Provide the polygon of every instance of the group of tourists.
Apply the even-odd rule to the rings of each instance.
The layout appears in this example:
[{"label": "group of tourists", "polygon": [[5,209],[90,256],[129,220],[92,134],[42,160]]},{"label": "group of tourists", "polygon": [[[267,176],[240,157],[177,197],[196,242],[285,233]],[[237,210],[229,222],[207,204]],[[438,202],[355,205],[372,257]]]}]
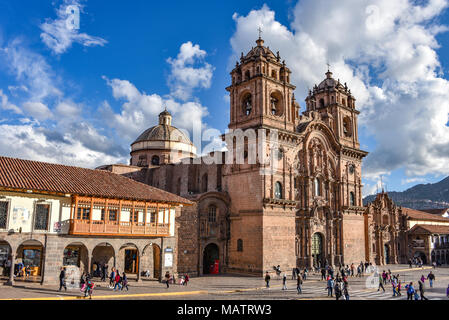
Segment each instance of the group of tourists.
[{"label": "group of tourists", "polygon": [[335,278],[329,274],[327,278],[327,283],[328,297],[333,297],[333,293],[335,296],[336,300],[340,300],[341,297],[344,300],[349,300],[350,296],[349,295],[349,285],[347,277],[347,275],[343,273],[341,277],[339,272]]},{"label": "group of tourists", "polygon": [[[414,257],[413,259],[409,259],[408,262],[408,263],[410,267],[411,269],[413,264],[414,265],[416,266],[414,267],[423,267],[423,260],[419,257]],[[434,268],[436,264],[434,261]]]},{"label": "group of tourists", "polygon": [[112,268],[111,275],[110,273],[109,280],[109,288],[113,289],[113,291],[119,290],[122,291],[126,288],[127,292],[128,290],[129,292],[128,281],[125,271],[121,275],[120,272],[116,268]]}]

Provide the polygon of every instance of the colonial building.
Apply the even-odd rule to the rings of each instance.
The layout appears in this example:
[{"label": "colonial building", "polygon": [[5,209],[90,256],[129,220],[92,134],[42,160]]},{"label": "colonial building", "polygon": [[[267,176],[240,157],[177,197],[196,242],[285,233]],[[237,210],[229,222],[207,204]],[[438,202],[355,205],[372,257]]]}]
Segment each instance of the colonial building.
[{"label": "colonial building", "polygon": [[394,263],[407,263],[409,259],[419,257],[425,264],[435,261],[440,261],[440,263],[447,263],[449,248],[447,241],[447,236],[449,229],[449,218],[444,216],[443,210],[438,210],[438,214],[433,214],[426,212],[403,207],[396,206],[386,192],[382,191],[372,203],[368,204],[366,211],[367,219],[367,260],[371,261],[378,265]]},{"label": "colonial building", "polygon": [[[0,157],[0,237],[1,267],[6,267],[5,261],[9,260],[13,269],[20,262],[31,268],[31,280],[43,283],[57,282],[61,266],[72,265],[79,267],[81,272],[94,272],[97,266],[107,264],[110,271],[113,266],[139,281],[143,272],[147,271],[150,278],[160,278],[164,271],[176,272],[177,260],[175,218],[183,205],[191,205],[190,201],[175,195],[110,172],[4,157]],[[13,278],[13,272],[3,270],[10,283],[24,278]]]},{"label": "colonial building", "polygon": [[[292,73],[278,53],[274,54],[260,37],[247,55],[243,54],[231,72],[231,85],[226,88],[230,95],[230,114],[229,129],[234,131],[225,136],[228,152],[213,152],[212,157],[220,162],[180,163],[173,157],[161,159],[161,149],[166,153],[177,154],[181,147],[172,152],[166,143],[163,150],[155,142],[177,140],[167,136],[148,134],[154,127],[145,131],[136,141],[145,140],[146,163],[136,152],[136,142],[132,144],[131,166],[113,165],[100,167],[189,198],[196,205],[184,208],[176,220],[178,235],[178,271],[196,274],[209,273],[218,259],[219,271],[261,274],[277,265],[285,269],[305,266],[359,262],[366,259],[367,217],[362,201],[361,164],[367,153],[360,149],[355,98],[346,84],[335,79],[329,70],[323,81],[313,87],[306,99],[306,110],[301,114],[293,93],[295,87],[290,81]],[[260,156],[260,151],[253,148],[265,144],[271,163],[251,162],[252,155]],[[160,125],[172,118],[165,110],[160,116]],[[194,151],[189,148],[184,158],[194,157]],[[182,136],[183,146],[191,146],[191,142]],[[241,147],[236,132],[243,132]],[[159,157],[159,164],[153,160],[154,155]]]}]

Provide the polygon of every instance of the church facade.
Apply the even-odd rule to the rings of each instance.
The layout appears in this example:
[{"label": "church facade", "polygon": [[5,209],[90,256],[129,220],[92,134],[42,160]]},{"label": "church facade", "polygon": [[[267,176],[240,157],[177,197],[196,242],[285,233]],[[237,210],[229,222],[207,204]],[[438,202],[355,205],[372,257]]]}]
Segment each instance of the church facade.
[{"label": "church facade", "polygon": [[[210,273],[213,261],[218,260],[220,271],[261,274],[280,264],[284,268],[359,262],[367,258],[367,218],[362,202],[362,185],[361,180],[362,160],[368,153],[359,148],[356,101],[347,85],[333,78],[330,70],[326,74],[324,80],[310,91],[306,99],[306,111],[301,114],[293,93],[295,86],[290,82],[291,72],[278,53],[274,54],[260,37],[253,48],[237,62],[231,73],[231,85],[226,88],[230,95],[230,121],[228,126],[231,132],[243,132],[243,147],[239,147],[234,135],[234,140],[226,138],[228,152],[216,152],[213,157],[220,163],[180,163],[176,152],[171,152],[172,157],[167,157],[169,149],[151,147],[156,141],[170,138],[150,137],[145,141],[145,132],[177,132],[171,125],[171,115],[166,111],[161,113],[158,126],[146,130],[137,140],[140,146],[146,146],[153,161],[140,163],[133,143],[131,166],[125,171],[117,166],[105,166],[104,169],[120,172],[140,181],[191,199],[196,205],[184,208],[178,218],[178,271],[196,274]],[[271,163],[268,172],[266,163],[249,161],[255,145],[266,144]],[[191,153],[184,156],[192,158],[193,150],[184,136],[180,139]],[[238,158],[239,151],[243,151],[243,161],[225,161]],[[142,147],[138,153],[141,159],[145,152]],[[271,140],[274,133],[276,137],[275,148]],[[273,148],[277,149],[276,156],[272,156]],[[157,157],[165,161],[156,162]]]}]

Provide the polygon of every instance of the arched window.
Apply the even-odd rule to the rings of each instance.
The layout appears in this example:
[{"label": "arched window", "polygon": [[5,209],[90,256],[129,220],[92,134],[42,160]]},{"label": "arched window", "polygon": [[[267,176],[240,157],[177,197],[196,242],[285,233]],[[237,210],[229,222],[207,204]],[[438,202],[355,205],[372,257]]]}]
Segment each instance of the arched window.
[{"label": "arched window", "polygon": [[244,114],[248,116],[251,113],[252,109],[252,103],[251,96],[252,95],[248,94],[247,95],[246,94],[242,100],[242,105]]},{"label": "arched window", "polygon": [[323,107],[324,107],[324,99],[320,99],[319,102],[320,108]]},{"label": "arched window", "polygon": [[216,222],[216,210],[217,210],[216,206],[212,205],[210,207],[209,205],[208,212],[208,222]]},{"label": "arched window", "polygon": [[321,196],[321,187],[320,182],[318,178],[315,178],[314,181],[315,196]]},{"label": "arched window", "polygon": [[282,199],[282,186],[280,182],[276,182],[275,187],[274,194],[275,198],[280,199]]},{"label": "arched window", "polygon": [[250,78],[250,72],[248,69],[245,73],[245,80],[249,80]]},{"label": "arched window", "polygon": [[272,70],[272,76],[271,74],[272,78],[277,79],[277,72],[274,70]]},{"label": "arched window", "polygon": [[352,130],[351,121],[348,116],[343,119],[343,132],[345,136],[350,137],[352,136]]},{"label": "arched window", "polygon": [[243,252],[243,241],[242,239],[238,239],[237,242],[237,251],[239,252]]},{"label": "arched window", "polygon": [[350,204],[351,206],[355,206],[355,196],[354,192],[350,192]]},{"label": "arched window", "polygon": [[152,165],[159,165],[160,161],[159,157],[155,155],[156,156],[153,156],[151,161]]},{"label": "arched window", "polygon": [[278,100],[274,97],[272,95],[271,100],[271,113],[272,115],[276,115],[277,111],[277,108]]}]

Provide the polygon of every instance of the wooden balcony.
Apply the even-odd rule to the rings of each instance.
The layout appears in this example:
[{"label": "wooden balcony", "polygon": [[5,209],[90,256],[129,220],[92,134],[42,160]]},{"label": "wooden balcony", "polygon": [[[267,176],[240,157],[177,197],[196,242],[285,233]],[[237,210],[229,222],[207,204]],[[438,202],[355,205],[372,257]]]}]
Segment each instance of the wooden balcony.
[{"label": "wooden balcony", "polygon": [[169,231],[170,224],[166,223],[135,223],[123,221],[117,222],[119,221],[85,220],[72,219],[70,222],[69,234],[74,235],[99,235],[112,236],[151,237],[157,236],[158,237],[165,237],[170,236]]}]

